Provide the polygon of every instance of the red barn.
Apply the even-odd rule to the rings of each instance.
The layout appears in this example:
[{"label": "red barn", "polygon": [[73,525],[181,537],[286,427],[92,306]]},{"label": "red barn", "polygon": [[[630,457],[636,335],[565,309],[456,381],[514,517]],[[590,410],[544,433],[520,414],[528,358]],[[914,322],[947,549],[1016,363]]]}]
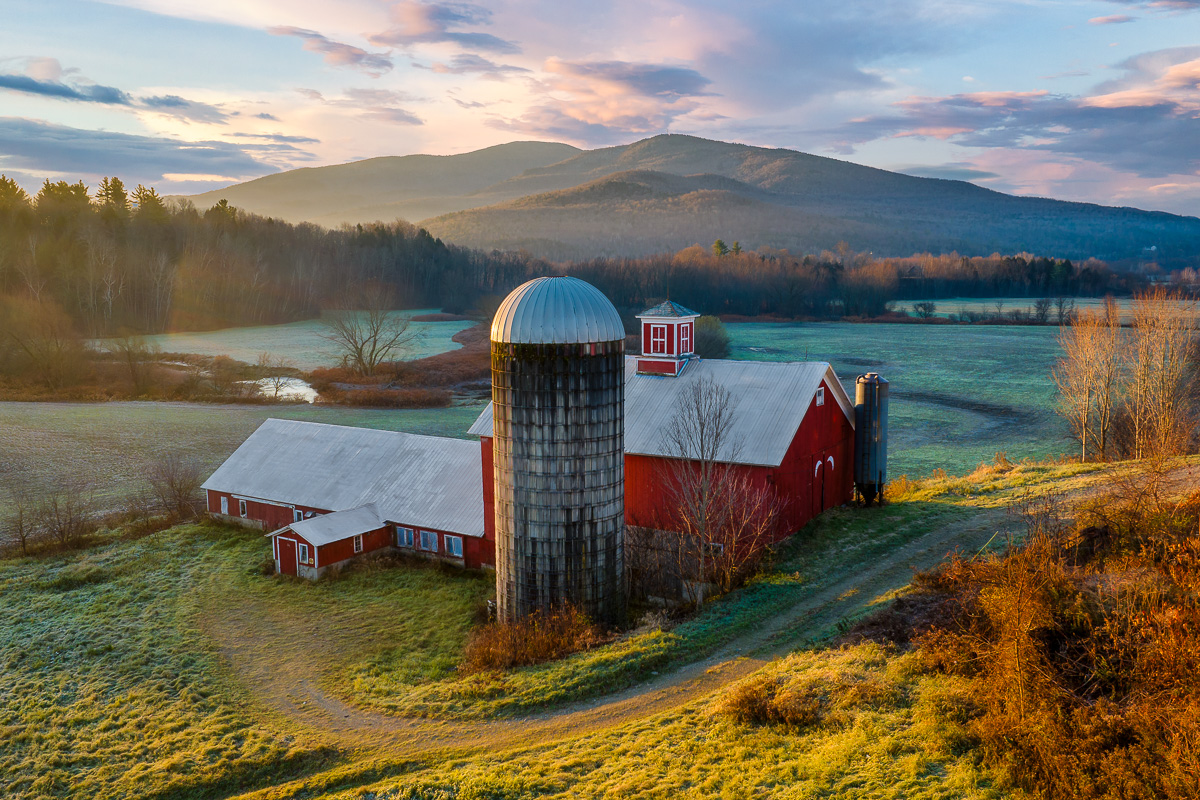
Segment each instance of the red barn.
[{"label": "red barn", "polygon": [[492,566],[495,542],[485,537],[481,467],[476,443],[464,440],[271,418],[263,423],[203,485],[210,514],[269,530],[277,572],[315,579],[358,555],[389,547],[469,567]]},{"label": "red barn", "polygon": [[[642,313],[643,354],[626,358],[625,389],[625,511],[628,524],[668,528],[671,516],[663,486],[675,456],[663,435],[677,411],[681,396],[696,382],[704,379],[728,390],[732,403],[732,418],[725,448],[716,460],[744,474],[753,485],[773,491],[782,508],[781,536],[790,535],[823,510],[848,502],[853,496],[854,406],[830,366],[823,362],[768,362],[701,359],[694,354],[696,313],[669,301]],[[492,411],[490,404],[469,431],[481,437],[485,523],[489,537],[493,537]]]}]

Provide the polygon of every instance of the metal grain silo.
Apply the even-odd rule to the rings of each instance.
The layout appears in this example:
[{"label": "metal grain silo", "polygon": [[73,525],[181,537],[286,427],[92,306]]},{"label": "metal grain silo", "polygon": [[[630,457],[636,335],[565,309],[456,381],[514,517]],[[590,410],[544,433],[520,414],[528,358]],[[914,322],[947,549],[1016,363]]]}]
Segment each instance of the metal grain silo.
[{"label": "metal grain silo", "polygon": [[625,613],[624,542],[624,328],[616,309],[600,291],[580,279],[552,276],[527,282],[512,292],[498,308],[491,329],[496,545],[497,610],[500,620],[511,621],[568,600],[596,620],[618,621]]},{"label": "metal grain silo", "polygon": [[886,478],[888,413],[888,381],[874,372],[859,376],[856,381],[855,419],[854,480],[859,493],[869,505],[877,496],[881,497]]}]

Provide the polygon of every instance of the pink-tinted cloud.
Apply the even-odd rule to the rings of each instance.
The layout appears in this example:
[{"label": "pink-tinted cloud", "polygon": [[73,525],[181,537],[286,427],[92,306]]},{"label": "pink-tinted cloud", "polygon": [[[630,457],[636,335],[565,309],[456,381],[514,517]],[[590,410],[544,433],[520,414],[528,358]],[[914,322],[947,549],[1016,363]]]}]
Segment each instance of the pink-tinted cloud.
[{"label": "pink-tinted cloud", "polygon": [[384,54],[371,53],[361,48],[332,40],[315,31],[289,26],[273,26],[267,30],[273,35],[292,36],[302,39],[306,50],[322,54],[326,63],[336,66],[343,66],[358,69],[373,77],[378,77],[392,70],[393,66],[391,59]]},{"label": "pink-tinted cloud", "polygon": [[383,46],[409,47],[421,44],[451,43],[470,50],[504,53],[518,53],[521,49],[516,43],[502,39],[492,34],[460,29],[491,24],[492,13],[489,9],[470,3],[448,2],[419,2],[415,0],[401,0],[392,6],[391,16],[395,24],[393,28],[369,37],[372,43]]},{"label": "pink-tinted cloud", "polygon": [[1105,16],[1095,17],[1088,20],[1089,24],[1095,26],[1130,23],[1137,20],[1129,15],[1109,15]]}]

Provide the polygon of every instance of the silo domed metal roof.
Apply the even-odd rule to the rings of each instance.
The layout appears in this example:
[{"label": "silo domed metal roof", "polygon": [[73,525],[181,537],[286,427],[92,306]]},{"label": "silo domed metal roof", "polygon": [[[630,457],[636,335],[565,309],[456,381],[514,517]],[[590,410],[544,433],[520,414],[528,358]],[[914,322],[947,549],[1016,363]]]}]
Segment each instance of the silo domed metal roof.
[{"label": "silo domed metal roof", "polygon": [[492,341],[512,343],[551,343],[558,344],[617,341],[625,338],[624,326],[616,309],[603,293],[587,282],[571,277],[544,277],[529,281],[513,290],[499,307],[491,327]]}]

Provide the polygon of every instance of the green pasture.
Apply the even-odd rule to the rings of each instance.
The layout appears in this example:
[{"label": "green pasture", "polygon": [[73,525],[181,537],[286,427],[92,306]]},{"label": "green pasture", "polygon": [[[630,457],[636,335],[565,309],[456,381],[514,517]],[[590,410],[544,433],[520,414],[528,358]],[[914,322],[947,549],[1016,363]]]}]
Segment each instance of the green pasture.
[{"label": "green pasture", "polygon": [[728,326],[732,336],[732,358],[751,360],[820,360],[830,362],[853,400],[855,376],[875,371],[889,380],[890,398],[888,475],[924,476],[939,468],[953,474],[968,472],[981,462],[991,462],[997,451],[1005,451],[1009,459],[1044,459],[1073,451],[1065,424],[1054,412],[1055,388],[1050,371],[1061,352],[1057,342],[1057,327],[1021,326],[819,323],[742,323]]}]

